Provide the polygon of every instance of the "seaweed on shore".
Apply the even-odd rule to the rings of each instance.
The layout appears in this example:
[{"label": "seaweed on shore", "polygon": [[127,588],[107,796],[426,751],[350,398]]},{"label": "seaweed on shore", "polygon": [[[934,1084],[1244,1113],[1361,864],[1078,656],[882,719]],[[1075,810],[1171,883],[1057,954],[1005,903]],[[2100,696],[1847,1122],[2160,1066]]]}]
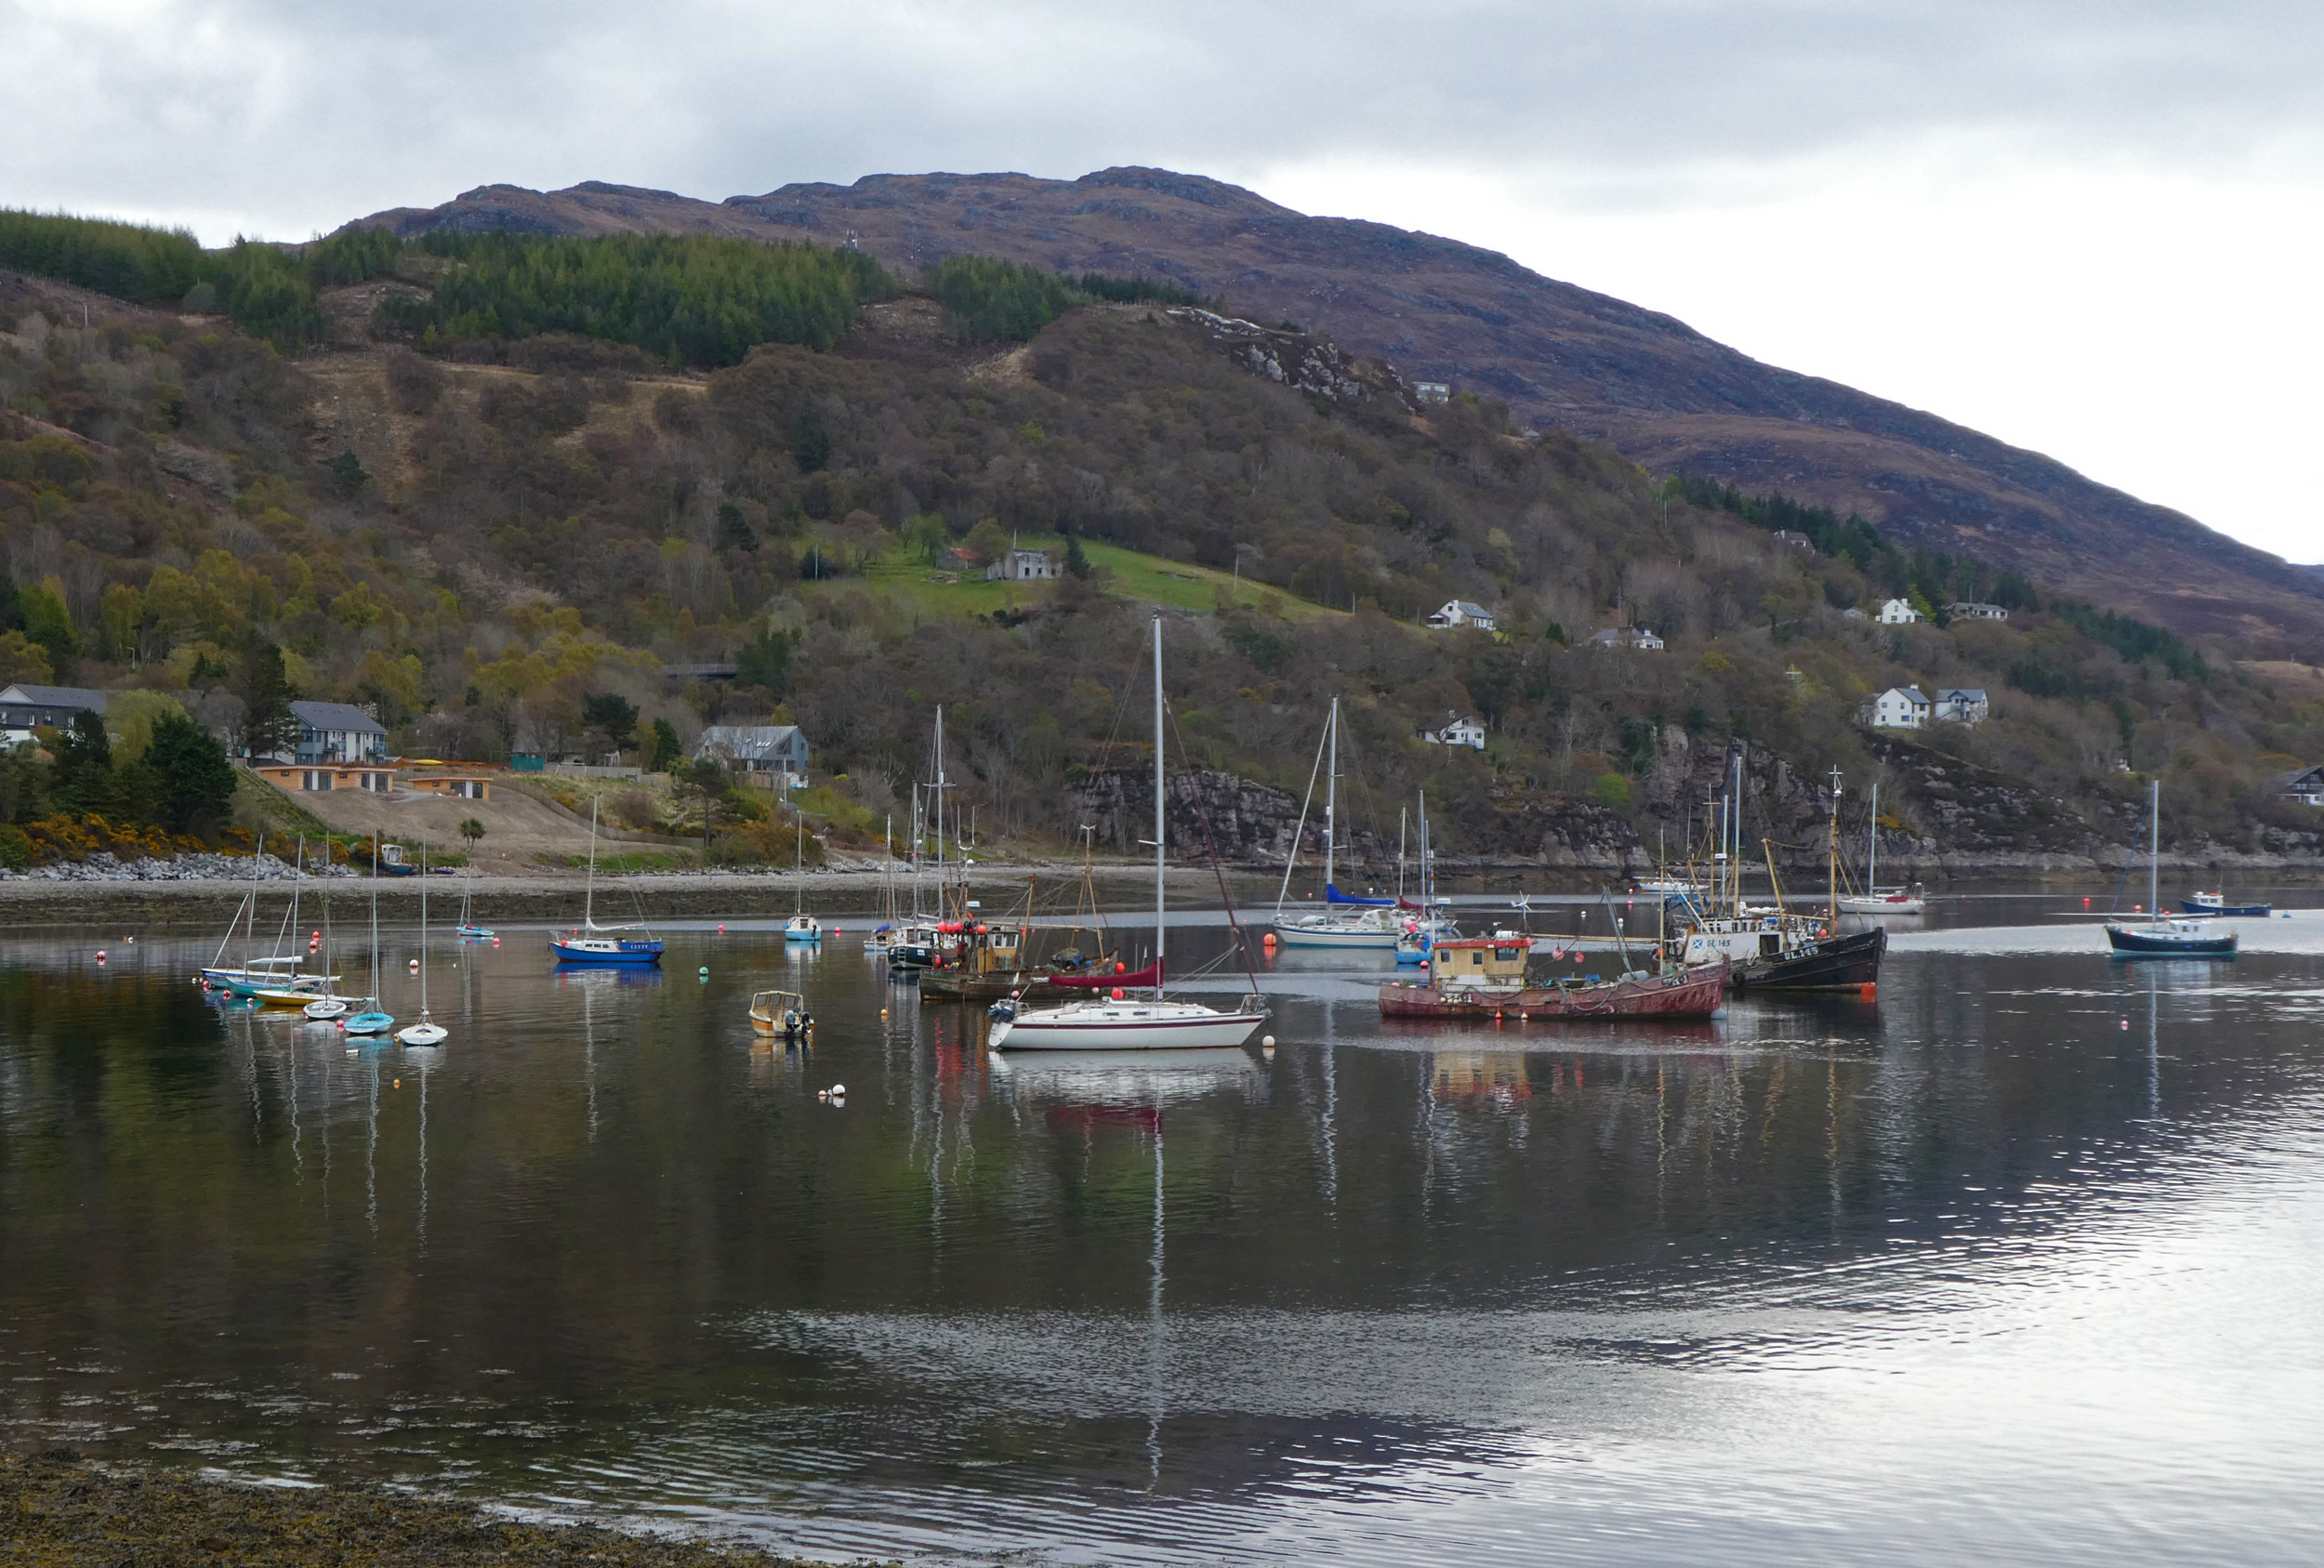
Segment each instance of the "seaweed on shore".
[{"label": "seaweed on shore", "polygon": [[356,1486],[269,1487],[154,1469],[92,1465],[68,1448],[20,1456],[0,1456],[0,1563],[26,1568],[178,1568],[214,1561],[225,1568],[288,1568],[332,1563],[349,1568],[431,1568],[486,1563],[510,1568],[808,1568],[802,1560],[670,1537],[627,1534],[593,1525],[536,1523],[492,1518],[468,1503],[431,1500]]}]

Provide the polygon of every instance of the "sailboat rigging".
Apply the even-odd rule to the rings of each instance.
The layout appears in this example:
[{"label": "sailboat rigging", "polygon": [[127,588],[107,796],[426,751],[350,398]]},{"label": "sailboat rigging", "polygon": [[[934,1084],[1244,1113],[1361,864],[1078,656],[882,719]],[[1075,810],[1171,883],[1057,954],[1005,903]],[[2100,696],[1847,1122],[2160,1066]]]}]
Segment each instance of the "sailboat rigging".
[{"label": "sailboat rigging", "polygon": [[551,936],[549,944],[558,962],[592,965],[628,964],[658,966],[664,955],[664,942],[649,934],[640,938],[624,937],[618,933],[640,929],[639,924],[601,925],[593,919],[594,870],[597,846],[599,800],[593,796],[590,824],[590,843],[585,897],[585,925],[562,937]]},{"label": "sailboat rigging", "polygon": [[421,1007],[419,1021],[398,1032],[396,1038],[406,1047],[423,1047],[439,1045],[446,1038],[448,1031],[432,1021],[428,1004],[428,937],[429,931],[428,906],[427,851],[424,843],[420,849],[421,907],[419,967]]}]

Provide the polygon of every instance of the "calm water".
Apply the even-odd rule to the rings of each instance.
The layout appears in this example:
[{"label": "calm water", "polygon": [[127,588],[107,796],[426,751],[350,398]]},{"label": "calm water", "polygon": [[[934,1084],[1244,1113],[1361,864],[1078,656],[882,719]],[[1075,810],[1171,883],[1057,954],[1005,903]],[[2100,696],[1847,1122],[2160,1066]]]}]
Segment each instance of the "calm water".
[{"label": "calm water", "polygon": [[[0,1443],[60,1442],[273,1477],[367,1476],[562,1514],[606,1512],[733,1530],[819,1554],[973,1562],[2314,1561],[2324,1500],[2324,914],[2247,924],[2237,964],[2110,964],[2094,931],[2049,918],[2080,900],[1948,900],[1896,939],[1878,1001],[1739,1002],[1719,1021],[1670,1028],[1383,1026],[1368,964],[1287,955],[1268,972],[1279,1048],[1164,1062],[991,1060],[978,1010],[923,1008],[843,937],[796,958],[764,929],[676,929],[663,977],[552,973],[535,930],[465,952],[440,939],[430,982],[446,1048],[348,1047],[334,1030],[211,1006],[183,978],[214,942],[96,931],[9,942],[0,958]],[[753,1042],[744,1009],[754,987],[798,983],[822,1021],[812,1053]],[[415,1013],[405,930],[390,941],[390,1006]],[[1217,950],[1215,924],[1172,939]]]}]

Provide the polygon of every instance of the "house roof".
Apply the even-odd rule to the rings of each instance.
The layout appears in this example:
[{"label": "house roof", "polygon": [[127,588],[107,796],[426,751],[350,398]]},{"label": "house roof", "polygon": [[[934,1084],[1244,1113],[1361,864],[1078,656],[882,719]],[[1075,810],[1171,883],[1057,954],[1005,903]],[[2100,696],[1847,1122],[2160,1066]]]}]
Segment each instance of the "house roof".
[{"label": "house roof", "polygon": [[2324,763],[2282,773],[2276,780],[2276,788],[2279,791],[2287,791],[2299,784],[2324,783]]},{"label": "house roof", "polygon": [[1987,701],[1986,690],[1981,688],[1958,688],[1954,689],[1940,689],[1937,694],[1938,700],[1963,700],[1981,703]]},{"label": "house roof", "polygon": [[344,703],[297,701],[288,705],[292,713],[308,729],[325,731],[349,731],[384,735],[388,732],[384,725],[359,707]]},{"label": "house roof", "polygon": [[17,683],[0,691],[0,701],[32,705],[81,709],[101,713],[105,711],[110,693],[99,690]]},{"label": "house roof", "polygon": [[1893,688],[1883,695],[1896,694],[1904,696],[1908,701],[1920,705],[1929,705],[1929,700],[1915,685],[1902,688]]},{"label": "house roof", "polygon": [[742,726],[717,725],[705,728],[696,743],[695,753],[698,757],[715,749],[736,760],[755,760],[788,751],[795,736],[804,744],[804,736],[797,725]]},{"label": "house roof", "polygon": [[1491,618],[1491,613],[1481,606],[1471,601],[1456,600],[1447,602],[1440,611],[1439,614],[1456,613],[1470,618]]}]

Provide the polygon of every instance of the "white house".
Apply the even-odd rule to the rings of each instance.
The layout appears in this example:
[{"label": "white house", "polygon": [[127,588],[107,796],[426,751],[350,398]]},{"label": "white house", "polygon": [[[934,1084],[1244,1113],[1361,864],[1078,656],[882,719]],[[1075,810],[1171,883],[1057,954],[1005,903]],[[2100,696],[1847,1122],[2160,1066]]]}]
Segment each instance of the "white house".
[{"label": "white house", "polygon": [[1457,600],[1449,601],[1426,618],[1425,625],[1432,629],[1448,629],[1468,626],[1489,633],[1497,627],[1493,613],[1473,602]]},{"label": "white house", "polygon": [[1059,565],[1045,549],[1012,547],[1008,554],[985,569],[984,575],[987,581],[1053,581],[1059,576]]},{"label": "white house", "polygon": [[296,748],[296,761],[304,765],[330,762],[353,763],[377,760],[385,756],[386,727],[361,707],[340,703],[297,701],[288,705],[299,727]]},{"label": "white house", "polygon": [[2278,778],[2277,787],[2279,797],[2289,802],[2324,809],[2324,765],[2285,773]]},{"label": "white house", "polygon": [[1630,649],[1641,651],[1662,651],[1665,647],[1665,641],[1646,628],[1621,626],[1604,628],[1593,633],[1586,646],[1605,649]]},{"label": "white house", "polygon": [[1948,605],[1948,613],[1953,620],[1974,619],[2000,622],[2008,620],[2009,611],[2004,607],[1991,603],[1974,601],[1957,601]]},{"label": "white house", "polygon": [[70,728],[75,714],[86,711],[101,717],[106,709],[109,693],[103,691],[19,683],[0,689],[0,741],[11,746],[33,740],[36,727]]},{"label": "white house", "polygon": [[1879,621],[1885,625],[1897,625],[1913,623],[1921,620],[1921,616],[1907,599],[1890,599],[1882,604],[1878,616]]},{"label": "white house", "polygon": [[1889,729],[1921,729],[1929,720],[1933,704],[1915,687],[1891,688],[1873,700],[1871,714],[1871,727]]},{"label": "white house", "polygon": [[1450,396],[1449,384],[1427,381],[1420,381],[1414,384],[1415,396],[1421,403],[1441,405],[1448,403]]},{"label": "white house", "polygon": [[1969,726],[1979,724],[1989,716],[1989,703],[1985,689],[1940,689],[1936,694],[1931,715],[1934,720],[1955,722]]},{"label": "white house", "polygon": [[715,725],[705,728],[694,747],[695,759],[719,759],[733,771],[781,775],[790,782],[803,780],[808,771],[809,748],[802,731],[796,726],[746,726]]},{"label": "white house", "polygon": [[1467,746],[1480,751],[1486,748],[1486,729],[1482,720],[1473,716],[1448,713],[1445,721],[1436,729],[1419,731],[1419,739],[1427,744],[1453,746]]}]

